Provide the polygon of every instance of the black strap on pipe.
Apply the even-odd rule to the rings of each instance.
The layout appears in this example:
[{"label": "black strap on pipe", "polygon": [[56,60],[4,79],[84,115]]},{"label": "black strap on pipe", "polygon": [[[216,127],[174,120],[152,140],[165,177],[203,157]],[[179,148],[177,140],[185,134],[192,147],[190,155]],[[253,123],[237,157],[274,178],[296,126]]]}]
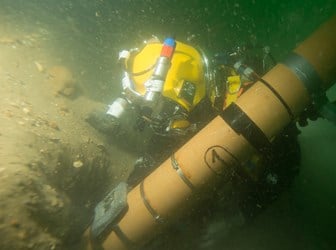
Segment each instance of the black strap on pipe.
[{"label": "black strap on pipe", "polygon": [[237,134],[241,135],[258,151],[266,156],[270,156],[272,151],[272,145],[271,143],[263,132],[247,115],[236,103],[231,103],[220,115],[223,119]]}]

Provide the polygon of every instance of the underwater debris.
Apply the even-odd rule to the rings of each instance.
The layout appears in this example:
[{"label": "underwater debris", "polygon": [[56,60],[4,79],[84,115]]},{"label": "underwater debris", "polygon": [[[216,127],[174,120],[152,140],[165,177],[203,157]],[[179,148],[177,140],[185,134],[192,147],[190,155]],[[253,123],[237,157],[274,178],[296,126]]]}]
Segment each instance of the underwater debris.
[{"label": "underwater debris", "polygon": [[43,73],[45,70],[44,66],[40,63],[38,61],[34,61],[34,63],[38,71],[38,72]]},{"label": "underwater debris", "polygon": [[9,45],[15,45],[18,41],[18,39],[13,37],[5,36],[1,37],[0,38],[0,44]]}]

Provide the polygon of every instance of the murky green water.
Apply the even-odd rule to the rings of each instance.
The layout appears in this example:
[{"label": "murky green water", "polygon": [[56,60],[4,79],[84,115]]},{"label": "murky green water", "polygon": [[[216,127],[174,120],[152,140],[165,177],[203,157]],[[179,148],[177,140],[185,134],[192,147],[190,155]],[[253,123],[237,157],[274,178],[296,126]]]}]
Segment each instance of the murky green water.
[{"label": "murky green water", "polygon": [[[81,84],[90,98],[106,103],[118,96],[120,89],[120,72],[116,64],[118,52],[122,49],[136,46],[153,34],[162,38],[168,35],[174,35],[177,39],[184,40],[193,37],[193,43],[199,45],[209,54],[242,44],[270,45],[274,55],[278,59],[285,57],[288,52],[332,15],[336,13],[336,0],[297,0],[293,1],[259,0],[236,1],[230,0],[203,1],[199,0],[178,1],[150,0],[139,1],[133,0],[58,0],[0,0],[0,26],[3,30],[10,29],[14,33],[39,31],[45,38],[55,62],[71,66],[81,77]],[[320,120],[304,128],[300,140],[302,151],[302,164],[301,171],[292,188],[252,224],[233,232],[232,236],[212,249],[336,249],[335,235],[336,229],[336,195],[335,191],[336,169],[335,149],[336,143],[336,128],[326,121]],[[169,249],[188,249],[188,244],[184,243]],[[189,235],[186,242],[197,236]]]}]

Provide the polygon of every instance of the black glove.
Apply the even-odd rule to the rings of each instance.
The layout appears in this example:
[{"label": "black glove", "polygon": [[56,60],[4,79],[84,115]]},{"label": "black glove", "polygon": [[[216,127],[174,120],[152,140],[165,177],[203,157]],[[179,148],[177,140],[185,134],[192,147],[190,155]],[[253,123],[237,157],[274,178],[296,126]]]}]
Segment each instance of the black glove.
[{"label": "black glove", "polygon": [[114,133],[119,126],[119,122],[118,122],[117,118],[105,113],[106,112],[102,112],[96,111],[98,112],[93,112],[89,114],[89,115],[85,120],[93,127],[99,131],[103,133],[108,134]]}]

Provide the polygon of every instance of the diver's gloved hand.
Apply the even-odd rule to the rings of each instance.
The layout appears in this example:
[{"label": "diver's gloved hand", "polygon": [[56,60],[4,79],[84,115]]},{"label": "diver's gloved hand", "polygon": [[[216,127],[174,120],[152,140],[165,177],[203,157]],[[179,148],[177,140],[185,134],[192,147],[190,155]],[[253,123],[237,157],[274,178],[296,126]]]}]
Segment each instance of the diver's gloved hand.
[{"label": "diver's gloved hand", "polygon": [[104,112],[91,112],[85,120],[93,127],[99,131],[106,134],[110,134],[115,133],[119,126],[119,121],[115,117]]},{"label": "diver's gloved hand", "polygon": [[312,120],[313,121],[317,120],[319,116],[320,116],[318,112],[314,106],[310,105],[302,112],[298,118],[298,123],[300,127],[304,127],[308,125],[308,120]]},{"label": "diver's gloved hand", "polygon": [[131,188],[138,184],[151,172],[152,172],[156,165],[156,161],[150,155],[146,155],[137,159],[134,164],[134,168],[132,172],[130,174],[127,180],[127,183],[130,188]]}]

